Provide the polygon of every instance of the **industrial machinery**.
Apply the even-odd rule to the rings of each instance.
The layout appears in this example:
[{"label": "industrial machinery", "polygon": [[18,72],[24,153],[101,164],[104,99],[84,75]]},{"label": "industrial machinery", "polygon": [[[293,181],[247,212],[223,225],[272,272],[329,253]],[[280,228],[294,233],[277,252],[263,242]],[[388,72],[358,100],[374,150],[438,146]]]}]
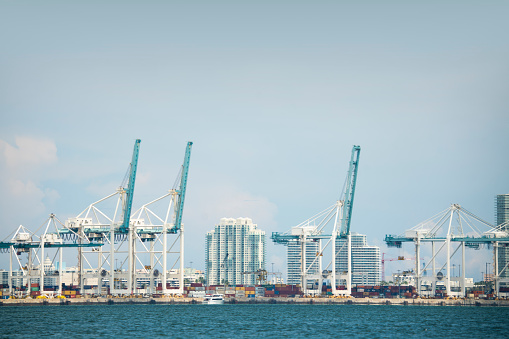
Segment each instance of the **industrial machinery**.
[{"label": "industrial machinery", "polygon": [[[300,254],[300,276],[304,294],[312,293],[308,288],[308,280],[320,282],[313,286],[322,286],[322,279],[330,279],[333,295],[351,295],[352,270],[351,261],[351,241],[350,230],[360,152],[360,146],[353,146],[349,167],[344,188],[338,201],[330,207],[284,233],[273,232],[271,238],[276,243],[294,247],[299,246],[297,250]],[[341,250],[337,251],[335,243],[337,239],[346,239],[347,253],[347,270],[340,275],[336,270],[336,259]],[[331,262],[326,268],[322,270],[322,259],[324,251],[331,244],[332,252]],[[307,254],[307,247],[311,244],[317,249],[315,258],[308,263],[306,258]],[[336,290],[337,277],[346,284],[346,290]],[[325,234],[325,227],[333,222],[331,233]],[[328,240],[326,244],[322,248],[322,240]],[[323,272],[330,272],[324,276]],[[328,269],[332,264],[332,270]]]},{"label": "industrial machinery", "polygon": [[[88,281],[96,281],[97,290],[93,294],[113,294],[119,295],[155,293],[157,283],[162,285],[160,290],[165,294],[171,294],[167,287],[168,271],[180,266],[178,275],[173,284],[177,286],[171,290],[172,294],[183,294],[184,284],[183,274],[184,270],[184,229],[182,220],[192,144],[188,142],[182,167],[174,187],[164,195],[144,205],[132,214],[132,206],[139,153],[140,140],[136,139],[131,162],[125,180],[115,192],[91,204],[76,217],[67,219],[64,224],[52,213],[46,223],[46,227],[41,237],[21,226],[9,242],[0,242],[0,248],[10,252],[10,285],[13,280],[13,254],[17,253],[17,260],[20,267],[27,268],[22,272],[29,284],[36,275],[43,282],[44,270],[31,269],[38,263],[42,268],[45,248],[59,248],[60,262],[62,264],[62,248],[75,247],[78,251],[78,260],[77,281],[82,295]],[[150,209],[158,202],[170,200],[162,218]],[[28,253],[28,264],[24,265],[18,257],[24,253]],[[176,234],[178,238],[169,245],[167,237]],[[168,265],[168,257],[176,257],[172,265]],[[109,286],[109,292],[101,288],[106,282]],[[112,215],[105,212],[101,208],[109,204],[104,210],[114,211]],[[59,269],[60,279],[57,284],[61,286],[61,277],[62,269]],[[49,225],[53,225],[53,233],[49,232]],[[145,263],[147,256],[150,264]]]},{"label": "industrial machinery", "polygon": [[[499,254],[499,247],[509,245],[509,235],[504,225],[495,227],[457,204],[453,204],[447,209],[424,221],[400,235],[387,235],[385,239],[387,246],[401,248],[403,242],[413,242],[415,246],[415,253],[416,263],[415,267],[417,291],[421,294],[422,285],[430,286],[431,296],[435,295],[437,281],[445,285],[447,296],[453,295],[451,285],[458,285],[459,289],[456,296],[465,297],[466,289],[465,285],[466,257],[466,248],[479,249],[483,247],[494,247],[494,269],[495,291],[499,290],[500,283],[509,283],[509,278],[502,278],[501,274],[507,270],[508,264],[501,268],[498,262]],[[421,247],[426,244],[431,244],[431,258],[421,271],[419,263],[421,259]],[[461,255],[460,261],[461,277],[454,277],[450,274],[455,256],[461,248]],[[425,278],[422,273],[431,265],[431,276]],[[445,256],[443,265],[436,265],[440,255]]]}]

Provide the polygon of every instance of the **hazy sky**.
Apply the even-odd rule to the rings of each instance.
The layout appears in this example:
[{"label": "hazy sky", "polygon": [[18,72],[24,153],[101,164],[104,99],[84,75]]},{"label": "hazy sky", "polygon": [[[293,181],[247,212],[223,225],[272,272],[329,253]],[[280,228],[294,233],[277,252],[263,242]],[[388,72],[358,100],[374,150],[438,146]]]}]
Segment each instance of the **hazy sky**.
[{"label": "hazy sky", "polygon": [[[352,145],[362,146],[351,230],[368,235],[368,243],[378,245],[390,258],[403,252],[384,247],[384,234],[398,234],[455,203],[494,223],[494,195],[509,193],[509,132],[509,3],[505,1],[136,1],[0,1],[0,6],[0,232],[2,240],[20,224],[35,230],[53,212],[62,220],[76,215],[89,204],[114,191],[122,181],[130,161],[134,139],[142,139],[133,208],[165,193],[173,184],[181,165],[187,141],[194,141],[184,216],[186,231],[186,265],[204,268],[204,235],[223,217],[250,217],[267,233],[268,265],[284,271],[286,248],[270,241],[271,231],[285,231],[337,201],[348,167]],[[492,252],[480,251],[466,275],[479,277]],[[388,269],[410,268],[411,261]],[[7,265],[8,255],[1,256],[0,266]],[[402,250],[411,254],[410,244]]]}]

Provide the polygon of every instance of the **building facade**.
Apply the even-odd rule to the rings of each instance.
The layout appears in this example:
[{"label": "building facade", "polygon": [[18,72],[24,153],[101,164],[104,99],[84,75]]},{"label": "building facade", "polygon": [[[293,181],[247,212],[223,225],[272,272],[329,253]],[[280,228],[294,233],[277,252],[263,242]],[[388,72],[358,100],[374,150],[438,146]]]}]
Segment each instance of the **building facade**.
[{"label": "building facade", "polygon": [[[369,246],[367,243],[367,239],[366,235],[355,233],[351,233],[352,265],[352,285],[378,285],[380,281],[381,268],[380,251],[379,247],[375,246]],[[348,267],[347,262],[347,239],[338,239],[336,242],[336,250],[337,256],[336,263],[336,272],[346,272]]]},{"label": "building facade", "polygon": [[266,243],[265,232],[257,229],[257,225],[253,223],[250,218],[222,218],[219,224],[215,225],[214,229],[206,234],[205,253],[206,280],[208,285],[218,285],[227,283],[231,285],[244,284],[255,284],[260,283],[257,279],[258,275],[248,272],[255,272],[258,270],[265,270],[266,262]]},{"label": "building facade", "polygon": [[[495,217],[497,226],[500,226],[501,224],[508,223],[504,225],[502,229],[506,231],[509,231],[509,194],[504,194],[500,195],[497,195],[495,202],[496,215]],[[509,260],[509,244],[505,243],[500,243],[498,251],[498,264],[500,270],[508,264]],[[500,275],[501,278],[509,278],[509,266]]]},{"label": "building facade", "polygon": [[[293,285],[298,284],[302,284],[301,274],[303,245],[301,241],[292,241],[287,244],[287,283]],[[319,273],[319,263],[318,259],[316,260],[316,255],[319,250],[319,243],[311,240],[306,240],[305,247],[305,267],[308,269],[306,273],[310,275]],[[313,226],[306,226],[304,227],[293,227],[291,231],[291,235],[311,235],[317,228]]]}]

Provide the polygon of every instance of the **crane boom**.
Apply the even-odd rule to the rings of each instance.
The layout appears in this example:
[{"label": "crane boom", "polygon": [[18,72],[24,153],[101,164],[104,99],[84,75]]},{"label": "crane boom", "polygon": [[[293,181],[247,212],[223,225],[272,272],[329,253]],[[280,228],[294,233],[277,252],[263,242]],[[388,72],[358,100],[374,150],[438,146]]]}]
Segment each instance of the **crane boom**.
[{"label": "crane boom", "polygon": [[347,177],[347,181],[344,199],[344,212],[341,222],[341,234],[342,236],[350,234],[350,228],[353,205],[355,192],[356,183],[358,167],[360,151],[361,150],[360,146],[354,145],[352,151],[351,159],[348,173]]},{"label": "crane boom", "polygon": [[177,206],[174,230],[180,230],[181,226],[185,197],[187,182],[189,167],[191,151],[192,146],[194,142],[188,142],[186,148],[185,156],[183,165],[179,190],[177,191],[179,196]]},{"label": "crane boom", "polygon": [[130,166],[130,172],[128,185],[126,189],[125,188],[126,197],[124,205],[123,217],[123,221],[119,231],[126,232],[129,227],[132,205],[134,190],[138,159],[139,154],[139,150],[141,139],[136,139],[134,146],[133,154],[132,159]]}]

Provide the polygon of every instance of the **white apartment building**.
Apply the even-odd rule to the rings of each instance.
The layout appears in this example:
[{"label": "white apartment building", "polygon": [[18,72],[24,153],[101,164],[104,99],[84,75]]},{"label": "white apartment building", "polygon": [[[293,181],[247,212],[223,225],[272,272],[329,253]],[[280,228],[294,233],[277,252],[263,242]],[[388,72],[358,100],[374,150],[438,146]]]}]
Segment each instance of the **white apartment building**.
[{"label": "white apartment building", "polygon": [[265,269],[266,247],[265,232],[257,229],[257,225],[253,223],[250,218],[222,218],[219,224],[215,225],[214,229],[206,234],[205,255],[206,279],[208,285],[217,285],[222,284],[226,281],[230,284],[257,284],[257,275],[249,272],[255,272],[260,269]]},{"label": "white apartment building", "polygon": [[[501,195],[497,195],[495,201],[496,219],[496,227],[509,222],[509,194],[503,194]],[[498,250],[498,263],[500,272],[508,263],[509,261],[509,243],[500,243]],[[509,268],[506,268],[500,275],[501,278],[509,278]],[[501,229],[504,231],[509,231],[509,224],[505,224],[505,226]],[[505,284],[509,284],[509,283],[503,283]]]},{"label": "white apartment building", "polygon": [[[381,268],[380,251],[379,247],[375,246],[369,246],[367,243],[367,239],[366,235],[355,233],[351,233],[352,265],[352,285],[378,285],[380,281]],[[338,272],[347,271],[347,239],[336,239],[336,253],[339,252],[336,261],[336,271]]]}]

